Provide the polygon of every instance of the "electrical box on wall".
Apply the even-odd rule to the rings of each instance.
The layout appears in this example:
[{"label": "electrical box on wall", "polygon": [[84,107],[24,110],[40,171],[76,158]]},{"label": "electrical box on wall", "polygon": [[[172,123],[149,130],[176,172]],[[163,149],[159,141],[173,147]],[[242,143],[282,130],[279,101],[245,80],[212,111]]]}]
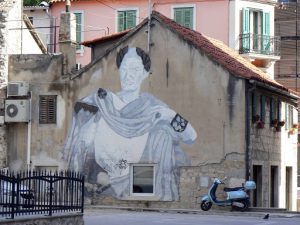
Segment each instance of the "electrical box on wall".
[{"label": "electrical box on wall", "polygon": [[29,109],[30,109],[29,105],[30,103],[28,99],[21,99],[23,100],[17,99],[10,99],[12,100],[6,99],[5,104],[5,122],[28,122],[30,118],[30,114]]},{"label": "electrical box on wall", "polygon": [[28,94],[29,88],[29,84],[26,82],[9,82],[7,88],[7,97],[23,96],[27,96]]}]

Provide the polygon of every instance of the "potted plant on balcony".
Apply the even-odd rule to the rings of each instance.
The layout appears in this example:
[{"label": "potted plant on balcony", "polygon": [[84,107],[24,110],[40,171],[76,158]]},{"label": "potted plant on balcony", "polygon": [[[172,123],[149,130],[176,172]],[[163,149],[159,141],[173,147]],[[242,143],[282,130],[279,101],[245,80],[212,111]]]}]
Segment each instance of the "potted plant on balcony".
[{"label": "potted plant on balcony", "polygon": [[256,127],[259,129],[263,129],[265,124],[264,121],[258,121]]},{"label": "potted plant on balcony", "polygon": [[289,128],[288,135],[292,135],[296,134],[297,129],[295,128],[291,128],[290,130]]},{"label": "potted plant on balcony", "polygon": [[285,121],[279,121],[278,124],[278,126],[283,127],[285,123]]},{"label": "potted plant on balcony", "polygon": [[255,115],[254,117],[253,115],[252,122],[254,123],[258,122],[260,120],[260,116],[259,115]]},{"label": "potted plant on balcony", "polygon": [[271,126],[276,128],[278,125],[279,120],[277,119],[273,119],[271,122]]}]

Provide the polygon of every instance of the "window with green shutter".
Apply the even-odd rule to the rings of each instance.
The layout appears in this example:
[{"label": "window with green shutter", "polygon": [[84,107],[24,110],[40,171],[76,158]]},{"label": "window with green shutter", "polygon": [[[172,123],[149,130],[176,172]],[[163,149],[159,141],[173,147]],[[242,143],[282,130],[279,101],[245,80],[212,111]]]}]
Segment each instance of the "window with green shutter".
[{"label": "window with green shutter", "polygon": [[250,50],[250,10],[247,8],[243,8],[242,13],[242,45],[243,51],[247,51],[246,52]]},{"label": "window with green shutter", "polygon": [[180,8],[174,8],[174,18],[175,22],[179,24],[188,28],[193,29],[194,23],[193,19],[194,15],[194,8],[192,7],[184,7]]},{"label": "window with green shutter", "polygon": [[81,42],[82,42],[82,18],[83,14],[81,13],[74,13],[76,17],[76,44],[77,42],[76,49],[79,50],[82,48],[82,46],[78,44]]},{"label": "window with green shutter", "polygon": [[277,109],[277,115],[278,121],[281,121],[281,110],[282,104],[280,100],[278,100],[277,107],[278,111]]},{"label": "window with green shutter", "polygon": [[261,95],[260,98],[260,120],[264,122],[265,122],[265,96]]},{"label": "window with green shutter", "polygon": [[136,26],[136,22],[137,12],[136,10],[127,10],[125,11],[118,11],[118,32],[119,32],[132,28]]},{"label": "window with green shutter", "polygon": [[252,109],[252,117],[253,121],[254,119],[257,114],[256,115],[257,101],[256,94],[254,93],[252,93],[251,101]]},{"label": "window with green shutter", "polygon": [[268,12],[261,12],[262,24],[262,51],[266,53],[269,52],[270,48],[270,13]]},{"label": "window with green shutter", "polygon": [[39,123],[42,124],[54,124],[56,123],[57,105],[57,96],[55,95],[41,95],[39,98]]}]

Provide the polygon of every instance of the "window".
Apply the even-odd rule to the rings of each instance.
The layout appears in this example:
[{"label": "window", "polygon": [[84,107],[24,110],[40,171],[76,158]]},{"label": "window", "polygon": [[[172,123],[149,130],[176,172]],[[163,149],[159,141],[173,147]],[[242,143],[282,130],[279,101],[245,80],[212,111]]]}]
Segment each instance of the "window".
[{"label": "window", "polygon": [[265,96],[261,95],[260,98],[260,120],[263,122],[265,122]]},{"label": "window", "polygon": [[137,10],[125,10],[123,11],[118,11],[118,26],[117,24],[118,30],[116,31],[120,32],[131,28],[136,26],[137,20]]},{"label": "window", "polygon": [[293,115],[293,106],[289,105],[288,108],[288,128],[292,128],[294,123],[293,118],[294,120]]},{"label": "window", "polygon": [[39,122],[42,124],[54,124],[56,123],[56,119],[57,97],[56,95],[44,95],[39,97]]},{"label": "window", "polygon": [[145,195],[154,194],[154,166],[152,165],[132,165],[132,184],[131,189],[132,194],[141,195]]},{"label": "window", "polygon": [[285,103],[285,119],[286,123],[285,124],[285,128],[286,130],[292,128],[294,123],[293,112],[293,106],[288,104],[289,103]]},{"label": "window", "polygon": [[76,41],[77,45],[76,46],[76,50],[82,50],[82,45],[79,45],[79,43],[83,41],[82,35],[83,33],[82,26],[83,28],[82,24],[83,20],[83,13],[79,12],[74,12],[76,19]]},{"label": "window", "polygon": [[256,115],[257,111],[257,101],[256,94],[254,93],[252,93],[251,103],[252,111],[252,119],[254,120],[257,114]]},{"label": "window", "polygon": [[271,97],[270,100],[270,125],[272,126],[275,119],[279,120],[279,102],[275,99]]},{"label": "window", "polygon": [[241,30],[243,35],[241,46],[242,45],[243,50],[250,51],[251,48],[254,51],[266,52],[270,51],[270,14],[269,12],[265,12],[261,10],[257,10],[248,8],[243,8],[242,13],[242,26]]},{"label": "window", "polygon": [[175,22],[181,25],[191,29],[194,29],[194,7],[183,7],[177,8],[177,7],[173,9],[174,13],[173,15]]}]

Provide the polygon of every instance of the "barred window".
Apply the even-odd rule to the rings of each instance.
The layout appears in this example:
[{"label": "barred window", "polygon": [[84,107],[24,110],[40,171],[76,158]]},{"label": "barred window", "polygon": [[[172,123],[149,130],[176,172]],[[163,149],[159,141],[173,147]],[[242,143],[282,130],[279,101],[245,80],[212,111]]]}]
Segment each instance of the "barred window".
[{"label": "barred window", "polygon": [[54,124],[56,123],[57,105],[57,96],[55,95],[41,95],[39,99],[39,123],[42,124]]}]

